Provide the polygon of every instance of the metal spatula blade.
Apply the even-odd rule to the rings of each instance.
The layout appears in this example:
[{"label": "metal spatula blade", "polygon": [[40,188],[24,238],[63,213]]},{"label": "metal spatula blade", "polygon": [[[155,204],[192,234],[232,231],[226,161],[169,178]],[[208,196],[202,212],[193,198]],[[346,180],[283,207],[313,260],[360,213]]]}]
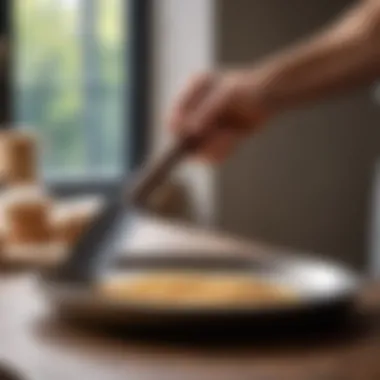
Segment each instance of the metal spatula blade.
[{"label": "metal spatula blade", "polygon": [[75,282],[87,282],[93,280],[101,269],[119,253],[120,245],[129,229],[128,225],[136,218],[137,209],[143,206],[149,197],[162,182],[181,161],[186,156],[212,136],[215,129],[211,129],[200,135],[193,135],[176,141],[158,160],[154,160],[144,167],[131,190],[127,199],[120,195],[109,202],[103,210],[82,235],[71,251],[68,259],[55,275],[60,279]]},{"label": "metal spatula blade", "polygon": [[106,266],[108,261],[111,261],[114,256],[120,253],[120,244],[129,230],[128,226],[136,217],[138,207],[142,207],[150,195],[161,183],[168,176],[171,171],[194,147],[199,142],[198,138],[180,140],[175,144],[163,155],[158,159],[148,164],[140,173],[135,184],[130,192],[129,200],[120,195],[110,201],[82,235],[79,240],[71,250],[67,261],[53,275],[65,281],[76,282],[87,282],[92,280],[97,274],[101,267]]},{"label": "metal spatula blade", "polygon": [[133,216],[133,212],[125,206],[125,202],[119,196],[117,199],[109,202],[106,205],[93,221],[89,227],[84,231],[79,239],[70,250],[69,254],[65,262],[48,275],[54,277],[54,280],[72,283],[84,283],[91,282],[96,276],[101,267],[106,264],[106,260],[112,259],[113,255],[118,253],[118,246],[124,230],[128,230],[126,224]]}]

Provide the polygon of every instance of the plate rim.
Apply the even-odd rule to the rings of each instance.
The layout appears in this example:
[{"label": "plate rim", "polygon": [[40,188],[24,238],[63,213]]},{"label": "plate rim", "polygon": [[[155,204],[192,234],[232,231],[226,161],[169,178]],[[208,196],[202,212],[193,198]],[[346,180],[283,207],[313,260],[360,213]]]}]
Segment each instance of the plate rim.
[{"label": "plate rim", "polygon": [[[355,300],[364,280],[353,271],[343,265],[335,263],[333,260],[326,260],[317,256],[312,256],[308,254],[302,255],[287,255],[281,258],[282,262],[288,265],[322,265],[336,271],[346,278],[351,283],[344,290],[334,292],[328,296],[326,295],[316,297],[305,298],[301,302],[258,305],[249,306],[248,304],[240,307],[235,305],[231,307],[215,306],[210,307],[191,305],[174,305],[132,302],[124,300],[110,299],[95,294],[89,285],[70,284],[52,279],[42,278],[42,285],[49,298],[61,306],[65,305],[75,306],[75,304],[91,306],[106,311],[114,311],[125,313],[175,315],[180,315],[199,316],[211,314],[215,316],[248,314],[255,315],[295,312],[311,308],[317,308],[346,300]],[[250,258],[246,257],[232,256],[227,259],[255,261],[257,257]],[[212,260],[217,261],[221,258],[215,257],[207,257],[207,260]],[[170,256],[161,256],[160,260],[170,259]],[[176,261],[181,261],[181,256],[173,256]],[[136,259],[136,257],[131,257],[131,259]],[[142,260],[146,260],[145,256]]]}]

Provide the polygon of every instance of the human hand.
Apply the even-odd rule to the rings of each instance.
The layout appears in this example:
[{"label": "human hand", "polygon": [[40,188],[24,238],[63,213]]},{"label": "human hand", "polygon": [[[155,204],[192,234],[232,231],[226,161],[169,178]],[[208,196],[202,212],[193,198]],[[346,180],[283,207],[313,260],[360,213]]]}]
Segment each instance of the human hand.
[{"label": "human hand", "polygon": [[204,74],[193,78],[178,99],[173,109],[170,120],[170,129],[178,138],[194,135],[199,136],[211,134],[211,137],[206,139],[205,143],[193,153],[208,161],[217,162],[222,160],[228,156],[242,139],[259,128],[268,116],[259,101],[259,91],[255,88],[255,84],[250,73],[242,70],[220,74]]}]

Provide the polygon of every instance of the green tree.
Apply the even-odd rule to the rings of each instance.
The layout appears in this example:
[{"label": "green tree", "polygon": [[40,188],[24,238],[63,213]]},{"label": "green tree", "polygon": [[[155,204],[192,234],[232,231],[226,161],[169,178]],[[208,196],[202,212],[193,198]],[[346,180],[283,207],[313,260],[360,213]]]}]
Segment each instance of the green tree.
[{"label": "green tree", "polygon": [[[29,125],[38,129],[44,143],[44,163],[47,170],[78,171],[83,174],[92,165],[88,160],[88,152],[91,148],[91,140],[88,132],[93,127],[94,134],[98,131],[102,144],[97,165],[98,169],[116,168],[120,162],[122,118],[122,100],[120,96],[124,80],[124,27],[121,8],[124,4],[123,0],[92,0],[98,8],[94,22],[94,36],[86,36],[83,32],[83,19],[81,12],[84,0],[16,0],[14,19],[16,34],[15,65],[15,87],[17,119],[19,123]],[[89,67],[84,65],[84,38],[91,38],[97,47],[93,62],[99,69],[95,78],[90,78],[93,82],[93,91],[85,91],[84,80],[85,74]],[[92,110],[100,116],[94,119],[94,125],[85,125],[84,110]]]}]

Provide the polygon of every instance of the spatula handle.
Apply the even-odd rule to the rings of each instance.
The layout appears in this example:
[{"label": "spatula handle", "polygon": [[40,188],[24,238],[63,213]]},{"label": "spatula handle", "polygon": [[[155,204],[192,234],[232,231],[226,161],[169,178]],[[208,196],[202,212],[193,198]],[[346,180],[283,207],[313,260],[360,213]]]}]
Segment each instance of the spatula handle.
[{"label": "spatula handle", "polygon": [[161,183],[178,163],[186,156],[208,140],[215,131],[211,130],[201,135],[193,135],[177,140],[162,156],[151,162],[148,165],[141,173],[131,194],[132,203],[143,204],[149,196]]}]

